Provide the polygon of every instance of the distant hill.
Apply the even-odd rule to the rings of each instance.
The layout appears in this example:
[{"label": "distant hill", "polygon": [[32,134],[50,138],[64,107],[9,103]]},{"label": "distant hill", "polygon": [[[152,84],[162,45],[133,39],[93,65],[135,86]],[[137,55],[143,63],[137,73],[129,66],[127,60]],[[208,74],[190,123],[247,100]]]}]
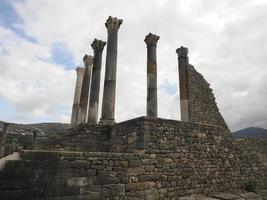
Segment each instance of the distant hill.
[{"label": "distant hill", "polygon": [[267,138],[267,129],[260,128],[256,127],[248,127],[250,128],[246,128],[232,133],[234,138]]},{"label": "distant hill", "polygon": [[[27,124],[22,124],[10,123],[10,125],[8,127],[7,132],[8,134],[23,135],[31,135],[33,130],[39,130],[39,134],[44,136],[45,135],[52,135],[61,132],[61,131],[70,127],[70,125],[66,123],[45,123]],[[1,120],[0,122],[0,129],[1,131],[3,127],[3,123]]]}]

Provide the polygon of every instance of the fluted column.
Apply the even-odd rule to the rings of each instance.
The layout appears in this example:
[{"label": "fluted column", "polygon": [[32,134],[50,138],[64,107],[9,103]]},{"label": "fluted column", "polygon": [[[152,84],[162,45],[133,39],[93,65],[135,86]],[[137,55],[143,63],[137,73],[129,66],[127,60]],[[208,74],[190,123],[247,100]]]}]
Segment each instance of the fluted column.
[{"label": "fluted column", "polygon": [[109,16],[105,24],[106,27],[108,32],[107,47],[106,61],[105,76],[104,89],[102,107],[102,113],[100,122],[102,123],[106,123],[110,124],[115,123],[114,114],[115,116],[115,107],[116,85],[116,80],[117,58],[117,52],[118,34],[118,30],[123,20],[115,18]]},{"label": "fluted column", "polygon": [[180,101],[181,119],[182,121],[186,121],[188,122],[192,121],[192,112],[191,103],[190,84],[190,75],[188,65],[189,65],[188,56],[188,49],[182,46],[176,50],[176,52],[178,55],[179,74],[180,94]]},{"label": "fluted column", "polygon": [[147,45],[147,116],[153,117],[157,117],[157,55],[156,53],[157,43],[159,39],[159,36],[149,33],[144,40]]},{"label": "fluted column", "polygon": [[85,124],[87,119],[88,101],[90,85],[90,80],[92,71],[93,57],[88,55],[85,55],[83,59],[85,67],[85,70],[82,85],[81,93],[79,110],[78,119],[78,124]]},{"label": "fluted column", "polygon": [[82,86],[83,79],[84,73],[84,68],[78,67],[76,69],[77,76],[75,90],[73,104],[72,111],[71,122],[71,126],[74,126],[78,124],[78,117],[80,101]]},{"label": "fluted column", "polygon": [[106,42],[99,40],[95,39],[91,45],[94,51],[94,59],[92,73],[91,89],[90,94],[89,106],[88,119],[88,123],[97,123],[98,115],[99,99],[100,83],[101,71],[102,59],[102,55],[103,49],[106,44]]}]

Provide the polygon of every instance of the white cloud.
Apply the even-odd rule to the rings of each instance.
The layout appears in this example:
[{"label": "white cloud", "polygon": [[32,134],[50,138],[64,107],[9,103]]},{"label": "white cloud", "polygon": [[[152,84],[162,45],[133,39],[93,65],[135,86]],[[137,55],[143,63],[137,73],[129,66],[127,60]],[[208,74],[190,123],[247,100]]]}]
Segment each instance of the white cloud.
[{"label": "white cloud", "polygon": [[[12,105],[13,105],[18,114],[18,116],[25,115],[25,120],[22,122],[31,122],[43,117],[49,118],[53,118],[53,115],[57,115],[56,108],[60,106],[67,107],[71,104],[72,93],[75,76],[72,71],[65,70],[63,66],[53,64],[50,59],[51,56],[50,47],[30,42],[27,40],[20,37],[8,29],[0,27],[0,38],[1,42],[0,46],[4,54],[1,54],[0,65],[1,74],[0,79],[0,96]],[[14,121],[18,121],[15,117]],[[30,118],[29,115],[33,115]]]},{"label": "white cloud", "polygon": [[[53,44],[63,44],[73,56],[75,63],[80,64],[84,53],[92,54],[90,44],[95,37],[106,41],[106,31],[104,23],[109,14],[124,19],[119,32],[119,43],[117,81],[116,118],[119,121],[145,114],[146,98],[146,47],[143,41],[146,34],[152,32],[161,36],[158,45],[158,86],[162,85],[166,79],[172,85],[178,85],[178,76],[176,48],[182,45],[189,47],[189,55],[190,61],[204,76],[211,83],[218,101],[219,106],[229,125],[233,130],[253,125],[267,127],[267,116],[261,112],[267,108],[266,101],[267,94],[265,90],[267,70],[265,66],[267,48],[266,31],[267,5],[265,1],[256,0],[240,1],[223,0],[219,2],[210,0],[200,0],[180,1],[174,0],[166,1],[158,0],[148,1],[138,0],[134,1],[124,0],[97,0],[93,1],[81,0],[58,1],[24,0],[26,1],[11,1],[23,23],[13,25],[18,27],[29,37],[35,39],[36,44],[23,39],[10,30],[1,28],[0,35],[1,69],[0,82],[1,86],[0,95],[18,109],[18,114],[29,113],[33,116],[45,116],[52,120],[68,120],[67,114],[58,112],[58,107],[64,107],[70,114],[75,78],[75,70],[65,70],[63,66],[57,65],[52,62],[52,53],[51,49]],[[179,107],[178,94],[170,95],[163,88],[159,87],[158,97],[160,117],[179,119]],[[102,86],[105,64],[105,50],[104,48],[102,71]]]}]

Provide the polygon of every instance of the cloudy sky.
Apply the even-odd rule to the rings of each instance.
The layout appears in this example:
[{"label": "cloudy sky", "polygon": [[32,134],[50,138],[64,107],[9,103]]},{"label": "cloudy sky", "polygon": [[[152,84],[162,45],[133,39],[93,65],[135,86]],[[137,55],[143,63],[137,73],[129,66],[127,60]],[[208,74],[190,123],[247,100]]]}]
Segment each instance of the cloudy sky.
[{"label": "cloudy sky", "polygon": [[[145,35],[150,32],[154,33],[160,36],[158,44],[158,85],[159,117],[180,120],[177,57],[175,50],[182,45],[188,47],[190,63],[210,82],[216,97],[220,109],[225,119],[232,130],[255,126],[267,128],[267,13],[267,1],[263,0],[165,0],[39,0],[0,0],[0,120],[24,123],[51,121],[69,122],[74,92],[76,76],[75,67],[83,65],[82,60],[85,53],[92,54],[92,49],[90,45],[94,38],[106,41],[107,35],[104,23],[109,15],[118,17],[124,20],[119,32],[116,109],[116,121],[120,121],[138,116],[145,115],[146,95],[146,46],[144,42]],[[103,85],[106,49],[104,48],[101,85]],[[102,100],[102,89],[100,98]]]}]

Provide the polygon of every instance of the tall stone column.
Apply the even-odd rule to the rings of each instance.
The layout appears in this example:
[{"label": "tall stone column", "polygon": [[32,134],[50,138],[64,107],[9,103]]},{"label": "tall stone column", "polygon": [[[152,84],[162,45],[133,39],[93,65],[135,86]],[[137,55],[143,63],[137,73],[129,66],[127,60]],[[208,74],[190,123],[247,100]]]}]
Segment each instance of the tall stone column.
[{"label": "tall stone column", "polygon": [[79,110],[78,119],[78,124],[85,124],[87,119],[88,101],[90,87],[90,83],[91,75],[92,71],[93,57],[88,55],[85,55],[83,59],[85,67],[85,70],[82,85],[81,93]]},{"label": "tall stone column", "polygon": [[72,111],[71,122],[71,126],[74,126],[78,124],[78,117],[80,101],[82,86],[83,79],[84,73],[84,68],[80,67],[77,67],[76,70],[77,76],[75,90],[73,104]]},{"label": "tall stone column", "polygon": [[33,150],[36,148],[38,133],[40,131],[34,130],[32,134],[32,148]]},{"label": "tall stone column", "polygon": [[144,40],[147,45],[147,112],[147,116],[153,117],[157,117],[157,57],[156,53],[157,43],[159,39],[159,36],[149,33]]},{"label": "tall stone column", "polygon": [[106,61],[105,76],[104,89],[102,107],[102,113],[100,122],[110,124],[115,123],[114,114],[115,116],[115,112],[116,80],[117,56],[118,31],[123,20],[121,19],[113,18],[110,15],[105,24],[106,27],[108,32],[107,47]]},{"label": "tall stone column", "polygon": [[179,74],[180,94],[180,104],[181,116],[181,120],[184,121],[191,122],[192,120],[192,107],[191,103],[190,84],[190,75],[188,65],[189,67],[189,60],[187,54],[188,56],[188,49],[182,46],[176,50],[176,52],[178,55]]},{"label": "tall stone column", "polygon": [[99,100],[100,82],[101,73],[102,57],[103,49],[106,44],[106,42],[99,40],[95,39],[91,45],[94,51],[94,58],[92,74],[91,90],[90,95],[89,106],[88,119],[88,123],[92,123],[96,124],[97,123],[98,115]]},{"label": "tall stone column", "polygon": [[5,151],[4,153],[5,149],[6,136],[6,132],[9,125],[9,123],[4,122],[3,124],[3,128],[0,140],[0,158],[4,157]]}]

